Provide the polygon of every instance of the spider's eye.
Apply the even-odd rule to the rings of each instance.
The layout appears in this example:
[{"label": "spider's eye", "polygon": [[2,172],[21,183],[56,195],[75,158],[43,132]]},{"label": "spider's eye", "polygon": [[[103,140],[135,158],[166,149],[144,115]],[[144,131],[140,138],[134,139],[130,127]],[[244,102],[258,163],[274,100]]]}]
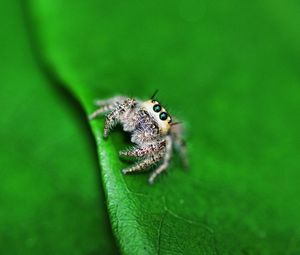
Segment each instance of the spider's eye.
[{"label": "spider's eye", "polygon": [[159,118],[162,120],[166,120],[168,118],[168,114],[166,112],[162,112],[161,114],[160,112]]},{"label": "spider's eye", "polygon": [[161,106],[159,104],[155,104],[153,107],[153,110],[156,112],[160,112],[161,110]]}]

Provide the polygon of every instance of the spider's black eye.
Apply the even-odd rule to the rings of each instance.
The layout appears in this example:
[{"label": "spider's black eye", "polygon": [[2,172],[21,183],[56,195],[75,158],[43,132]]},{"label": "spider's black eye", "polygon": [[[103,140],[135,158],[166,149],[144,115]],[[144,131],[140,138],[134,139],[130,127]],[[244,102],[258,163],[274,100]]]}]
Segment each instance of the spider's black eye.
[{"label": "spider's black eye", "polygon": [[166,120],[168,118],[168,114],[166,112],[162,112],[162,114],[161,112],[159,116],[161,120]]},{"label": "spider's black eye", "polygon": [[161,110],[161,106],[159,104],[155,104],[153,107],[153,110],[156,112],[160,112]]}]

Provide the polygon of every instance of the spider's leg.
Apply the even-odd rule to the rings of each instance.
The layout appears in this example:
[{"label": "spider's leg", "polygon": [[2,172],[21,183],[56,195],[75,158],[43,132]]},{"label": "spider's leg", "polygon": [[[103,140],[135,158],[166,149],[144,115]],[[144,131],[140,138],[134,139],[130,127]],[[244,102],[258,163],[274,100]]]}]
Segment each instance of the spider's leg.
[{"label": "spider's leg", "polygon": [[188,169],[189,165],[187,154],[186,142],[184,141],[182,133],[183,133],[182,128],[182,126],[178,125],[171,128],[171,135],[173,139],[175,149],[178,150],[179,154],[182,164],[185,169]]},{"label": "spider's leg", "polygon": [[132,149],[127,150],[123,150],[119,152],[119,155],[122,157],[134,157],[139,158],[137,157],[142,157],[146,156],[150,154],[156,153],[164,149],[165,147],[165,140],[163,140],[158,142],[157,142],[149,144],[149,145],[141,147],[137,146],[132,148]]},{"label": "spider's leg", "polygon": [[182,164],[185,169],[188,169],[189,168],[189,164],[187,155],[187,151],[186,144],[185,140],[181,139],[180,139],[179,143],[178,141],[179,153]]},{"label": "spider's leg", "polygon": [[115,105],[111,105],[113,104],[109,105],[105,105],[95,111],[91,114],[89,116],[89,120],[95,119],[95,118],[108,112],[113,110],[115,107]]},{"label": "spider's leg", "polygon": [[97,117],[106,113],[114,110],[117,106],[121,104],[125,101],[125,97],[119,96],[115,96],[117,97],[109,98],[111,99],[98,100],[95,101],[95,104],[100,107],[100,108],[96,110],[96,111],[89,115],[89,119],[91,120],[96,118]]},{"label": "spider's leg", "polygon": [[126,97],[122,96],[116,96],[108,99],[100,100],[95,100],[95,105],[98,106],[102,107],[108,105],[114,105],[119,102],[120,103],[124,102],[126,99]]},{"label": "spider's leg", "polygon": [[150,155],[141,161],[130,167],[124,169],[121,171],[125,174],[133,172],[141,171],[146,169],[160,160],[161,160],[163,155],[160,153],[158,154],[156,154]]},{"label": "spider's leg", "polygon": [[153,171],[148,180],[150,184],[153,184],[154,181],[157,176],[161,173],[166,170],[169,165],[170,160],[172,155],[172,138],[169,136],[167,136],[166,141],[166,148],[162,164],[156,169]]},{"label": "spider's leg", "polygon": [[108,138],[107,137],[111,128],[118,122],[119,122],[124,113],[128,113],[136,103],[136,102],[134,99],[128,98],[122,104],[118,104],[116,108],[108,114],[105,121],[104,132],[104,138]]}]

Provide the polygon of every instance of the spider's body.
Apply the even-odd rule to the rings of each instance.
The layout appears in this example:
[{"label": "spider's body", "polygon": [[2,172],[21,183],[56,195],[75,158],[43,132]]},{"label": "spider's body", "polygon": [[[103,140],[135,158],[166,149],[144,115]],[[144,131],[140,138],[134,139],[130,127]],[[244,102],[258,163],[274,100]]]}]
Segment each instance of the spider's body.
[{"label": "spider's body", "polygon": [[116,124],[120,123],[123,127],[124,131],[131,132],[131,140],[135,145],[132,149],[128,150],[120,151],[120,156],[125,157],[133,157],[139,159],[136,164],[123,170],[123,174],[144,170],[156,164],[161,163],[153,172],[148,180],[152,184],[157,175],[166,170],[169,164],[172,155],[173,145],[178,148],[183,160],[186,166],[186,160],[185,149],[181,134],[180,128],[172,123],[172,119],[165,109],[161,106],[159,102],[153,99],[147,101],[143,101],[136,99],[119,96],[106,100],[100,100],[95,102],[100,108],[89,116],[91,120],[102,114],[106,114],[106,118],[104,130],[104,137],[107,138],[109,132]]}]

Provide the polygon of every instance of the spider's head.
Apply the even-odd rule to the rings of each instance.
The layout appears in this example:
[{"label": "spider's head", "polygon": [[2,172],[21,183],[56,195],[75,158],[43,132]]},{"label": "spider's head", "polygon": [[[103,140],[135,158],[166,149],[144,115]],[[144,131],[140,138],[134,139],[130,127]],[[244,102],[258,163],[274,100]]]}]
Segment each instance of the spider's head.
[{"label": "spider's head", "polygon": [[164,135],[168,133],[171,127],[172,119],[165,109],[161,106],[159,102],[153,99],[152,99],[142,103],[142,107],[144,110],[148,112],[148,114],[154,118],[159,127],[159,129],[162,135]]}]

